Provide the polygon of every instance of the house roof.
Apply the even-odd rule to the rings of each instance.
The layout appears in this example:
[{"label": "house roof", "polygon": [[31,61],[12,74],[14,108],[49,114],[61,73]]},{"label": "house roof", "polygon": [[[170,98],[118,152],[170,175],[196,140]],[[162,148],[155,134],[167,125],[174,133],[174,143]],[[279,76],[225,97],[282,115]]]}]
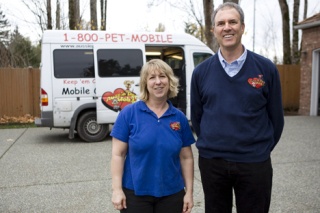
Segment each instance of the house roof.
[{"label": "house roof", "polygon": [[316,27],[320,26],[320,13],[318,13],[302,21],[297,23],[298,24],[294,26],[294,29],[305,29],[309,28]]}]

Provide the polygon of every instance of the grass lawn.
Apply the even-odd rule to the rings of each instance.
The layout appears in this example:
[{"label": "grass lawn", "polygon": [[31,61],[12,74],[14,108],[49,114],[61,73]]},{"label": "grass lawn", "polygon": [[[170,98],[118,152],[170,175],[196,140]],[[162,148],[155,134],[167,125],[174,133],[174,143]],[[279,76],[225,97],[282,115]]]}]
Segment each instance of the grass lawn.
[{"label": "grass lawn", "polygon": [[37,126],[33,123],[10,123],[6,124],[0,124],[0,129],[7,129],[22,128],[34,128]]}]

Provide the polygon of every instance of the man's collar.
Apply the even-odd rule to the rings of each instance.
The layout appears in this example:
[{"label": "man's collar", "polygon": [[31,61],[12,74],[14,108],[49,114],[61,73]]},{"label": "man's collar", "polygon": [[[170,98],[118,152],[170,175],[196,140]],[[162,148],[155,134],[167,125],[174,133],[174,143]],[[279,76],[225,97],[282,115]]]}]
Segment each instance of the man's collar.
[{"label": "man's collar", "polygon": [[[244,51],[240,57],[239,58],[232,62],[231,63],[237,62],[238,64],[246,59],[247,53],[247,51],[245,47],[243,46]],[[219,47],[218,54],[219,60],[221,63],[224,68],[228,62],[225,59],[222,55],[221,50]]]}]

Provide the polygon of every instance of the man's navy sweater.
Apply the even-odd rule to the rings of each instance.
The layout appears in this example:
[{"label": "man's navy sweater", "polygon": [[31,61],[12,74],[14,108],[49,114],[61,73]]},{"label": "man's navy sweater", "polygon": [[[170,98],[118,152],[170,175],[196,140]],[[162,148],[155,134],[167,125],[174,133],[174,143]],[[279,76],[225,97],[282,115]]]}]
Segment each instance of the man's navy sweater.
[{"label": "man's navy sweater", "polygon": [[283,130],[284,122],[279,74],[277,68],[270,60],[252,52],[248,51],[246,60],[238,74],[232,77],[228,76],[221,64],[217,54],[216,54],[200,64],[194,70],[191,83],[191,117],[192,125],[198,137],[196,144],[200,156],[206,158],[220,158],[234,162],[261,162],[267,160],[270,156],[271,152],[279,140]]}]

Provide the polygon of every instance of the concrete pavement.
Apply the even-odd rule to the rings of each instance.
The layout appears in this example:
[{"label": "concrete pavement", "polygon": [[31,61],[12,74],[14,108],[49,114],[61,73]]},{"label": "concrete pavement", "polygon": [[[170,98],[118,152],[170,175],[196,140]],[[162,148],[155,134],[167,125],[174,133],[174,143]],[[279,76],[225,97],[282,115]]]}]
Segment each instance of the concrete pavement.
[{"label": "concrete pavement", "polygon": [[[0,130],[0,212],[67,212],[102,212],[111,213],[116,212],[111,203],[111,192],[110,159],[111,147],[110,136],[107,142],[93,143],[86,143],[77,138],[71,141],[68,138],[68,130],[41,128],[31,128],[27,129],[10,129]],[[286,116],[284,132],[278,145],[272,154],[274,174],[272,202],[270,212],[275,213],[320,213],[320,117]],[[203,196],[199,171],[197,164],[198,157],[197,150],[193,146],[195,158],[195,181],[194,200],[195,206],[192,213],[204,213],[204,208]]]}]

